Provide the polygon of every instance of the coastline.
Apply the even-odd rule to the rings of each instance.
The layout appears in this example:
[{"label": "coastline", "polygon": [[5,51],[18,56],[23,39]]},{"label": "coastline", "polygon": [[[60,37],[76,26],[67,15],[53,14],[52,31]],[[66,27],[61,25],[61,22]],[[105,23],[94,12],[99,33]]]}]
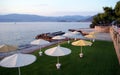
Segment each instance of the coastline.
[{"label": "coastline", "polygon": [[[28,46],[28,49],[27,47],[20,50],[13,51],[5,53],[0,53],[0,59],[13,54],[18,52],[19,53],[31,53],[37,50],[39,50],[39,48],[44,48],[58,43],[58,41],[54,41],[49,44],[38,46],[34,45]],[[112,41],[110,34],[111,33],[97,33],[96,36],[96,40],[110,41]],[[83,32],[88,33],[94,31],[94,29],[88,28],[79,28],[77,29],[73,29],[76,30],[81,30]],[[66,40],[61,40],[63,41],[59,41],[59,42],[63,42]],[[87,38],[80,38],[82,39],[86,39],[89,40]]]}]

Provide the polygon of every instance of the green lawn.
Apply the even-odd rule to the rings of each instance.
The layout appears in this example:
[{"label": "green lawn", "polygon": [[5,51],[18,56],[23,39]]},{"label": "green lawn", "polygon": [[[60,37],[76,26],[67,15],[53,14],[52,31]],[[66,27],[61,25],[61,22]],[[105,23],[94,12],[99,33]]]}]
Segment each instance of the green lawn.
[{"label": "green lawn", "polygon": [[[21,75],[120,75],[120,67],[117,58],[114,48],[113,44],[112,42],[102,41],[95,41],[93,45],[92,46],[88,46],[84,47],[83,48],[84,57],[82,58],[79,57],[80,49],[80,47],[69,45],[66,43],[62,44],[61,46],[69,48],[73,51],[72,52],[70,55],[60,57],[60,62],[62,65],[60,70],[57,70],[55,65],[56,63],[56,57],[46,56],[48,55],[43,54],[43,56],[39,56],[38,53],[38,51],[34,52],[33,54],[37,56],[37,60],[32,64],[21,68]],[[6,68],[0,67],[0,75],[18,75],[18,69],[16,68]],[[41,50],[43,51],[47,49],[48,48],[45,48]]]}]

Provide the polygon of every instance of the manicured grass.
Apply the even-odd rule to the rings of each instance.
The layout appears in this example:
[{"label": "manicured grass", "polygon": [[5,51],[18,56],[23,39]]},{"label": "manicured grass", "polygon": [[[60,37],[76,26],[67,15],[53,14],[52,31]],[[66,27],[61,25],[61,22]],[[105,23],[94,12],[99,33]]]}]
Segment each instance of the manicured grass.
[{"label": "manicured grass", "polygon": [[[70,45],[72,44],[66,44],[68,43],[61,44],[61,46],[69,48],[73,51],[72,52],[70,55],[60,57],[60,62],[62,65],[60,70],[57,70],[55,65],[56,63],[56,57],[46,56],[48,55],[43,54],[43,56],[39,56],[38,53],[38,51],[34,52],[33,54],[37,56],[37,60],[32,64],[21,68],[21,75],[120,75],[120,67],[117,58],[114,48],[113,44],[112,42],[102,41],[95,41],[93,45],[92,46],[88,46],[84,47],[83,48],[84,57],[82,58],[79,57],[80,49],[80,47],[74,46]],[[18,69],[16,68],[6,68],[0,67],[0,75],[18,75]],[[41,50],[43,51],[47,49],[48,48],[45,48]]]}]

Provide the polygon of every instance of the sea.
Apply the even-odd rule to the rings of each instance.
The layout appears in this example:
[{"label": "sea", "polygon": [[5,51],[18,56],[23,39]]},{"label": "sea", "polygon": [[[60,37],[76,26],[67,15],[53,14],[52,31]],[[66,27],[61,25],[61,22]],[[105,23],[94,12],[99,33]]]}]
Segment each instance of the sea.
[{"label": "sea", "polygon": [[17,45],[23,45],[30,44],[31,41],[35,40],[35,36],[37,36],[37,35],[42,33],[46,33],[50,32],[50,33],[59,31],[68,32],[68,29],[74,29],[85,28],[89,28],[89,24],[90,26],[91,22],[0,22],[0,45],[4,44]]}]

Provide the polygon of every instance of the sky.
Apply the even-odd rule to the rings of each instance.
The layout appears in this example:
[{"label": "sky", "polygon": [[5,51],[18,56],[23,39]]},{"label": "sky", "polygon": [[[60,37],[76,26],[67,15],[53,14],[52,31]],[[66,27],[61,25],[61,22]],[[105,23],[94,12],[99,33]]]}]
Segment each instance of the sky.
[{"label": "sky", "polygon": [[2,15],[7,14],[11,14],[15,13],[20,14],[32,14],[36,15],[49,16],[58,16],[71,15],[75,15],[90,16],[95,15],[95,14],[103,12],[103,7],[107,6],[110,7],[114,8],[116,4],[116,2],[120,1],[120,0],[0,0],[0,14]]}]

